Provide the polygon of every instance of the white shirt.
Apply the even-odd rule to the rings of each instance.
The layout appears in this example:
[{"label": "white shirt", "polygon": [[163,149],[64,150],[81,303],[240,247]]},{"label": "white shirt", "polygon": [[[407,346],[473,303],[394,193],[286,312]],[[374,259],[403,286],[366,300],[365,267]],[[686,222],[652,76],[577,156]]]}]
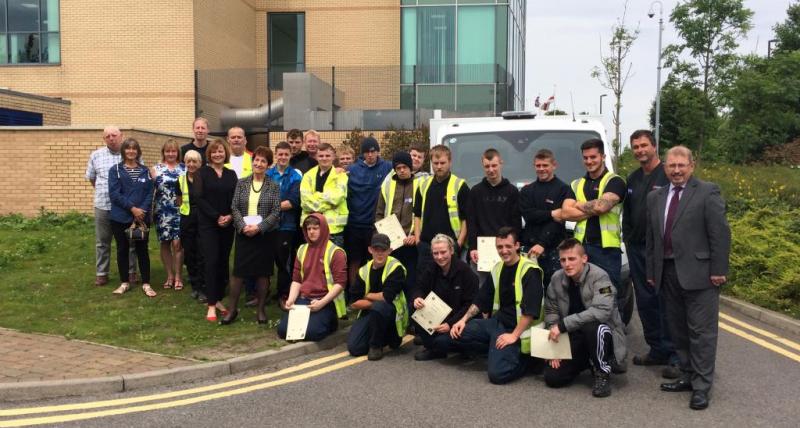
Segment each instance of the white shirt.
[{"label": "white shirt", "polygon": [[239,156],[231,155],[230,158],[231,169],[233,169],[237,176],[237,178],[241,178],[243,170],[243,161],[244,155]]},{"label": "white shirt", "polygon": [[[662,232],[665,232],[666,227],[666,223],[669,210],[670,202],[672,198],[675,194],[674,190],[676,186],[670,184],[667,197],[664,214],[664,223],[662,226]],[[685,185],[681,188],[681,192],[678,197],[679,201],[685,189]]]}]

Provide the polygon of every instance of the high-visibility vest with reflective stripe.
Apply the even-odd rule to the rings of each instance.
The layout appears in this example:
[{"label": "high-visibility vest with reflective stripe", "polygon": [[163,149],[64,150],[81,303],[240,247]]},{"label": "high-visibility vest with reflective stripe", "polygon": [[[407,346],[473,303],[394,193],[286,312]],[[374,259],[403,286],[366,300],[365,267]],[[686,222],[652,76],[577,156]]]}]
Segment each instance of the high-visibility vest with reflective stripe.
[{"label": "high-visibility vest with reflective stripe", "polygon": [[[461,229],[461,221],[458,214],[458,203],[457,198],[458,192],[465,183],[465,181],[451,173],[448,180],[445,199],[447,206],[450,225],[457,239]],[[435,176],[419,177],[420,181],[418,185],[422,199],[422,208],[421,206],[422,219],[424,219],[425,208],[425,204],[427,196],[427,192]],[[420,235],[424,226],[423,221],[420,227]]]},{"label": "high-visibility vest with reflective stripe", "polygon": [[[381,186],[381,196],[384,200],[385,204],[385,209],[383,218],[385,218],[392,215],[393,206],[397,184],[397,181],[392,178],[397,174],[393,171],[391,171],[384,180]],[[412,207],[414,197],[415,197],[419,182],[417,178],[412,178]]]},{"label": "high-visibility vest with reflective stripe", "polygon": [[[603,248],[620,248],[621,244],[620,229],[620,216],[622,204],[617,204],[608,212],[599,217],[599,224],[601,235],[601,243]],[[577,202],[586,202],[587,199],[584,193],[584,189],[586,181],[585,177],[575,180],[571,183]],[[583,243],[588,223],[588,219],[584,219],[576,223],[574,230],[574,238]],[[613,178],[619,176],[608,171],[601,180],[599,184],[598,193],[598,198],[602,196],[609,181]]]},{"label": "high-visibility vest with reflective stripe", "polygon": [[[327,241],[325,252],[323,260],[324,271],[327,288],[330,293],[334,286],[334,281],[331,268],[333,258],[335,251],[342,251],[344,254],[344,250],[331,242],[332,241]],[[346,314],[346,304],[343,290],[334,298],[333,302],[335,306],[337,317],[342,319]],[[305,279],[304,272],[304,261],[308,248],[308,244],[303,244],[298,248],[297,257],[300,267],[300,273],[301,279]]]},{"label": "high-visibility vest with reflective stripe", "polygon": [[[330,233],[335,234],[342,232],[348,220],[348,216],[349,212],[346,201],[347,193],[347,177],[344,172],[338,173],[335,168],[332,168],[321,192],[323,199],[329,200],[335,197],[341,197],[339,204],[333,209],[327,210],[320,213],[324,215],[328,224]],[[319,167],[315,166],[308,171],[303,177],[300,188],[301,198],[304,194],[313,195],[316,190],[316,183]],[[300,225],[310,213],[303,210],[300,221]]]},{"label": "high-visibility vest with reflective stripe", "polygon": [[[240,176],[238,176],[239,179],[249,177],[252,173],[252,155],[246,151],[243,153],[242,166],[242,172]],[[227,168],[233,170],[233,166],[230,162],[223,165]]]},{"label": "high-visibility vest with reflective stripe", "polygon": [[[405,333],[408,323],[407,302],[402,289],[393,300],[393,304],[396,310],[395,323],[396,329],[399,337],[403,337]],[[381,278],[381,283],[385,282],[387,277],[398,268],[402,270],[404,278],[406,274],[406,268],[396,259],[390,256],[387,259]],[[367,264],[361,267],[358,272],[359,276],[365,283],[365,297],[370,291],[370,271],[374,262],[371,259]]]},{"label": "high-visibility vest with reflective stripe", "polygon": [[182,203],[179,209],[180,214],[185,216],[190,214],[190,208],[189,193],[187,177],[188,172],[185,174],[180,175],[178,179],[179,185],[181,192]]},{"label": "high-visibility vest with reflective stripe", "polygon": [[[522,316],[521,304],[523,296],[523,288],[522,280],[527,272],[531,269],[539,270],[540,278],[543,278],[543,272],[536,261],[521,256],[515,272],[514,282],[515,296],[515,304],[517,321],[518,323]],[[500,310],[500,275],[504,265],[502,261],[497,263],[491,271],[491,275],[494,286],[493,312]],[[530,329],[526,329],[520,336],[521,344],[521,353],[530,354]],[[544,319],[544,310],[542,305],[539,312],[539,318],[531,324],[536,325]]]}]

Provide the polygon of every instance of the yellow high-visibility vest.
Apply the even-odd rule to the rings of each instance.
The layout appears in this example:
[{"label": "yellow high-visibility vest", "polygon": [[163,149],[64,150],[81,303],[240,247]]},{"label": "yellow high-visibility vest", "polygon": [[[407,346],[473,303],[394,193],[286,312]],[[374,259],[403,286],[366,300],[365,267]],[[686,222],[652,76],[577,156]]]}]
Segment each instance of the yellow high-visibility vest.
[{"label": "yellow high-visibility vest", "polygon": [[[450,225],[457,239],[461,229],[461,221],[458,214],[458,205],[457,196],[461,187],[465,185],[465,181],[451,173],[447,185],[445,197],[449,216]],[[418,186],[422,197],[421,218],[424,219],[425,203],[427,196],[427,192],[435,176],[419,177],[420,182]],[[420,227],[420,235],[424,226],[424,220]]]},{"label": "yellow high-visibility vest", "polygon": [[[541,278],[543,278],[543,272],[536,261],[529,259],[525,257],[521,257],[517,265],[514,278],[515,302],[517,321],[518,323],[522,316],[521,304],[523,295],[522,280],[526,273],[531,269],[538,269]],[[491,271],[491,275],[494,286],[493,312],[500,310],[500,295],[499,291],[500,287],[500,275],[504,265],[502,261],[497,263]],[[526,329],[520,336],[521,344],[520,352],[529,355],[530,353],[530,329]],[[544,310],[541,306],[538,319],[534,321],[533,325],[542,321],[544,317]]]},{"label": "yellow high-visibility vest", "polygon": [[[331,242],[332,241],[327,241],[323,262],[325,278],[328,291],[333,290],[334,285],[334,281],[331,268],[333,258],[335,251],[342,251],[344,254],[344,250]],[[343,290],[333,300],[338,318],[343,318],[346,314],[346,304]],[[304,272],[304,260],[308,250],[308,244],[303,244],[298,248],[297,257],[300,267],[300,273],[301,279],[305,279]],[[345,285],[339,284],[343,287]]]},{"label": "yellow high-visibility vest", "polygon": [[[243,153],[242,166],[242,172],[238,179],[249,177],[252,173],[252,155],[246,151]],[[227,168],[233,170],[232,163],[228,162],[223,166]]]},{"label": "yellow high-visibility vest", "polygon": [[[392,303],[396,309],[395,324],[398,336],[403,337],[408,326],[408,322],[407,301],[402,290],[396,296]],[[402,270],[404,279],[406,274],[406,268],[396,259],[390,256],[387,259],[381,278],[381,283],[385,282],[387,277],[393,272],[398,269]],[[365,283],[365,297],[370,291],[370,272],[374,260],[370,260],[367,264],[361,267],[358,272],[359,276]]]},{"label": "yellow high-visibility vest", "polygon": [[178,179],[179,185],[181,192],[182,203],[179,210],[180,214],[186,216],[190,214],[190,208],[189,193],[188,184],[187,173],[180,175]]},{"label": "yellow high-visibility vest", "polygon": [[316,181],[319,167],[315,166],[303,175],[300,187],[301,205],[302,211],[300,225],[311,212],[320,212],[326,218],[331,235],[342,232],[348,220],[349,211],[347,207],[347,174],[343,172],[337,172],[335,168],[331,169],[323,187],[323,192],[316,192]]},{"label": "yellow high-visibility vest", "polygon": [[[620,217],[622,204],[617,204],[608,212],[599,217],[599,224],[601,235],[601,243],[603,248],[621,248]],[[572,188],[578,202],[586,202],[587,200],[583,190],[586,182],[585,176],[581,178],[574,180],[571,184]],[[576,223],[574,230],[574,238],[583,243],[585,237],[588,220],[587,218]],[[598,197],[602,196],[609,181],[613,178],[619,176],[608,171],[601,180],[599,184],[598,193]]]}]

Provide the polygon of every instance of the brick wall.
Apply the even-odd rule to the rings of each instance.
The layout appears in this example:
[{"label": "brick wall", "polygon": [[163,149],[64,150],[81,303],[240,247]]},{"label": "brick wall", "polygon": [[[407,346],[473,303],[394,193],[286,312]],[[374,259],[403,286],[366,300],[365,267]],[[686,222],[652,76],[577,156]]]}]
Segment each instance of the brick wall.
[{"label": "brick wall", "polygon": [[[43,206],[46,210],[62,213],[73,211],[89,213],[93,212],[93,187],[85,178],[85,171],[88,158],[92,151],[103,146],[102,129],[96,128],[62,127],[2,127],[0,131],[0,158],[14,160],[25,160],[23,168],[0,168],[0,214],[19,213],[26,215],[36,215]],[[136,138],[142,146],[144,162],[149,166],[160,160],[160,148],[167,139],[172,138],[183,144],[191,140],[188,136],[176,135],[131,128],[123,128],[123,136]]]},{"label": "brick wall", "polygon": [[5,108],[43,114],[43,125],[62,126],[70,125],[71,119],[71,106],[69,101],[32,95],[8,90],[0,89],[0,107]]}]

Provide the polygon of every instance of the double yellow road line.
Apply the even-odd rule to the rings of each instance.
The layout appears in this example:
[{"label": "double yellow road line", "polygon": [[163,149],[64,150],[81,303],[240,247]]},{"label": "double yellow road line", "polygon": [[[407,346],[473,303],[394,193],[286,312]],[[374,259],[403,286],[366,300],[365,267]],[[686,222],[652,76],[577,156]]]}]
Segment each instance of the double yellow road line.
[{"label": "double yellow road line", "polygon": [[[758,328],[738,319],[724,313],[720,312],[720,316],[719,327],[724,330],[747,340],[774,352],[800,363],[800,354],[791,351],[790,349],[800,352],[800,344],[763,329]],[[783,346],[779,346],[775,343],[777,343]],[[736,325],[736,327],[730,324]]]}]

